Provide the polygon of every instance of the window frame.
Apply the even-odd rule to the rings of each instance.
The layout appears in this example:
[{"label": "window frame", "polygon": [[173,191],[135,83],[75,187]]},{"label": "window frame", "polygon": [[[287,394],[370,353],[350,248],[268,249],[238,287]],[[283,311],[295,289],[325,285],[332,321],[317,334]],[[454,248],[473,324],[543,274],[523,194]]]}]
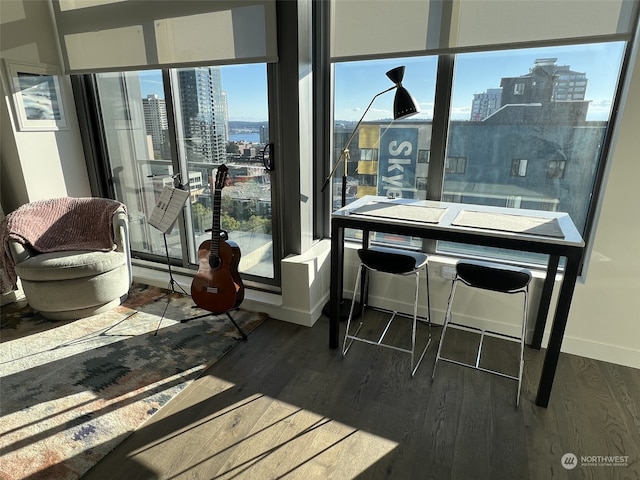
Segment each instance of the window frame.
[{"label": "window frame", "polygon": [[[96,74],[71,75],[73,94],[78,100],[79,119],[85,119],[79,123],[88,170],[90,174],[90,187],[94,195],[110,198],[116,198],[115,183],[110,170],[109,152],[107,146],[105,126],[102,119]],[[198,247],[192,240],[193,225],[188,206],[186,211],[181,212],[174,226],[180,230],[180,244],[183,254],[180,258],[172,256],[167,260],[166,255],[149,252],[135,252],[135,259],[155,263],[161,268],[167,265],[167,261],[173,266],[183,268],[185,272],[196,272],[198,264],[190,263],[189,258],[195,258]],[[170,141],[170,165],[177,171],[186,171],[187,165],[186,158],[178,151],[179,145],[177,139],[181,133],[175,121],[175,109],[174,104],[179,94],[174,82],[169,68],[158,69],[162,75]],[[271,291],[279,291],[281,280],[282,239],[279,235],[282,230],[279,226],[282,216],[275,213],[272,206],[273,274],[273,278],[263,277],[241,272],[245,286]],[[274,100],[271,83],[276,75],[270,64],[266,63],[267,95],[270,135],[278,136],[277,116],[273,111],[278,110],[273,104]],[[277,177],[272,176],[272,203],[281,204],[277,197],[279,190]],[[187,65],[179,68],[189,68]]]},{"label": "window frame", "polygon": [[[453,80],[456,54],[463,53],[498,51],[542,47],[560,46],[566,44],[576,45],[602,42],[594,39],[590,41],[586,40],[561,43],[535,42],[516,45],[506,45],[501,48],[489,48],[467,49],[437,54],[438,62],[433,114],[427,193],[426,200],[441,200],[444,193],[443,188],[448,134],[450,120],[449,115],[453,89]],[[628,75],[629,63],[634,45],[637,41],[638,19],[636,18],[636,27],[632,36],[623,40],[619,38],[601,40],[603,41],[625,41],[618,81],[613,94],[611,112],[603,138],[600,160],[596,166],[592,191],[582,234],[588,249],[593,241],[593,232],[595,216],[600,200],[605,171],[609,162],[611,144],[617,121],[621,94]],[[460,254],[440,251],[437,247],[437,242],[426,240],[421,243],[424,252],[456,257]],[[333,81],[331,94],[326,100],[328,108],[333,112]],[[330,236],[329,225],[331,208],[326,218],[327,236]],[[331,137],[333,132],[330,127],[326,136]],[[423,51],[415,55],[426,55]],[[357,57],[349,61],[358,61]],[[326,138],[327,142],[331,142],[331,138]],[[541,263],[540,268],[545,268]]]}]

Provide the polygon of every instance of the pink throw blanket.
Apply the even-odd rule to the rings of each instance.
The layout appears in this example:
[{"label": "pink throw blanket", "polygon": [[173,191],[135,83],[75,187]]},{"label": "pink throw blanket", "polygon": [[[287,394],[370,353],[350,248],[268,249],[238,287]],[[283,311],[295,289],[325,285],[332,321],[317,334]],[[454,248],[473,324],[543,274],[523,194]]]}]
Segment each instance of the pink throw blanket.
[{"label": "pink throw blanket", "polygon": [[58,251],[81,250],[110,251],[115,248],[112,227],[112,217],[116,210],[125,205],[114,200],[101,198],[76,198],[64,197],[55,199],[38,201],[23,205],[11,213],[3,220],[0,233],[3,247],[2,266],[0,280],[3,293],[14,288],[17,280],[8,244],[9,238],[27,246],[41,253]]}]

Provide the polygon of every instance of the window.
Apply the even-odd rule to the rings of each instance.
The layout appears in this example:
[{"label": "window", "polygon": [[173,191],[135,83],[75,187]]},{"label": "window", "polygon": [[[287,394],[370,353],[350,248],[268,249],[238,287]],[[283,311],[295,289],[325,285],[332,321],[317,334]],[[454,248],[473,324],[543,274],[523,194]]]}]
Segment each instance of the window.
[{"label": "window", "polygon": [[220,225],[240,247],[242,254],[238,270],[244,275],[269,283],[275,276],[273,250],[270,175],[263,163],[262,152],[269,139],[266,64],[225,66],[202,66],[174,69],[94,74],[110,172],[113,179],[116,199],[127,205],[130,218],[131,244],[133,256],[161,261],[165,254],[165,240],[160,232],[149,225],[147,221],[164,186],[177,186],[189,190],[190,195],[183,210],[184,214],[166,236],[169,257],[182,266],[194,268],[197,264],[197,251],[203,241],[209,239],[213,218],[212,202],[213,186],[218,166],[224,163],[229,168],[228,181],[222,190]]},{"label": "window", "polygon": [[445,173],[450,174],[464,174],[466,170],[466,161],[467,161],[466,157],[447,157],[445,163]]},{"label": "window", "polygon": [[[393,119],[393,91],[376,98],[351,142],[348,170],[347,203],[366,195],[378,195],[408,198],[426,198],[426,183],[415,181],[419,177],[426,179],[428,175],[431,132],[431,122]],[[363,110],[376,94],[383,92],[392,86],[385,73],[395,67],[405,65],[405,76],[402,84],[412,93],[422,84],[430,85],[423,92],[425,98],[430,98],[423,110],[422,116],[431,117],[435,90],[436,56],[418,60],[412,58],[339,63],[335,65],[334,129],[333,134],[334,154],[333,163],[338,157],[363,112]],[[335,175],[332,182],[333,207],[338,209],[341,192],[341,176]],[[338,165],[338,172],[344,167]]]},{"label": "window", "polygon": [[527,170],[527,166],[528,160],[524,159],[513,159],[511,166],[511,176],[522,177],[526,176]]},{"label": "window", "polygon": [[360,149],[360,160],[363,161],[377,161],[378,157],[378,151],[377,149],[369,148],[362,148],[364,149]]},{"label": "window", "polygon": [[566,164],[566,161],[562,160],[551,160],[548,164],[546,177],[549,179],[561,179],[564,177],[564,173]]},{"label": "window", "polygon": [[[457,202],[508,207],[569,212],[578,229],[585,235],[594,187],[602,161],[602,152],[626,43],[619,42],[462,53],[439,58],[433,56],[344,62],[335,63],[334,124],[355,126],[358,114],[376,92],[384,90],[384,70],[399,65],[406,65],[404,84],[422,107],[421,114],[399,121],[391,120],[389,101],[383,96],[374,103],[378,119],[368,112],[366,130],[355,133],[361,148],[379,147],[378,171],[367,171],[366,187],[359,187],[351,201],[367,194],[421,199],[426,198]],[[544,264],[547,259],[530,255],[438,241],[434,251],[450,254],[486,255],[513,261]],[[390,164],[384,157],[393,141],[407,141],[412,151],[402,169],[389,173]],[[439,97],[429,88],[441,74],[445,78],[447,65],[451,65],[450,79],[437,90]],[[570,73],[575,68],[582,89],[569,90]],[[439,102],[447,103],[446,116],[434,115],[433,105]],[[443,124],[446,138],[443,145],[432,144]],[[361,173],[360,164],[353,164],[349,171],[354,181]],[[568,157],[582,168],[570,172],[565,168]],[[490,110],[480,100],[490,96],[497,108]],[[340,145],[338,133],[345,131],[335,128],[334,143]],[[407,245],[417,245],[410,239],[404,239]],[[361,92],[371,83],[367,95]],[[414,75],[422,80],[415,83]]]},{"label": "window", "polygon": [[429,163],[430,151],[428,150],[419,150],[418,155],[418,163],[428,164]]}]

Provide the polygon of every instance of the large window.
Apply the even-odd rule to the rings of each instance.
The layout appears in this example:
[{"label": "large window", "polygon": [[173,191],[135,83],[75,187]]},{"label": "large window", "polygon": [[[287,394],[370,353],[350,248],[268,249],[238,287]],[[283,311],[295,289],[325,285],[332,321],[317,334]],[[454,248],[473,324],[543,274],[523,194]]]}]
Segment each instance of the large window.
[{"label": "large window", "polygon": [[165,255],[165,239],[160,231],[149,225],[148,220],[164,186],[178,186],[191,192],[183,213],[166,237],[170,257],[187,268],[197,264],[197,251],[200,244],[210,238],[213,218],[212,203],[212,186],[218,166],[225,163],[229,170],[228,182],[222,190],[221,227],[240,247],[242,255],[239,267],[240,272],[269,283],[275,276],[272,229],[270,173],[263,163],[263,151],[269,143],[269,136],[266,64],[226,66],[203,66],[164,70],[96,74],[95,79],[107,159],[117,199],[126,204],[130,218],[131,245],[134,256],[159,260]]},{"label": "large window", "polygon": [[[455,202],[568,212],[579,230],[586,235],[598,174],[602,169],[603,154],[626,42],[604,43],[458,54],[447,56],[453,66],[449,81],[435,93],[436,78],[447,74],[437,69],[437,57],[432,56],[335,63],[334,154],[338,156],[342,139],[372,95],[383,89],[384,70],[397,65],[406,65],[404,85],[419,102],[422,113],[396,123],[391,120],[390,99],[381,97],[363,123],[351,149],[347,203],[368,194],[420,199],[427,198]],[[463,245],[439,242],[436,250],[446,253],[498,256],[507,259],[537,263],[545,259]],[[384,158],[390,147],[400,141],[408,142],[411,150],[401,176],[386,174]],[[439,152],[432,149],[432,131],[445,131],[446,141]],[[376,169],[359,154],[364,151],[367,159],[372,148],[380,150]],[[443,116],[433,113],[433,104],[440,102],[448,105]],[[335,182],[333,192],[336,199],[341,185]],[[428,181],[434,174],[443,177],[437,182]],[[429,185],[440,185],[437,191],[427,191]]]}]

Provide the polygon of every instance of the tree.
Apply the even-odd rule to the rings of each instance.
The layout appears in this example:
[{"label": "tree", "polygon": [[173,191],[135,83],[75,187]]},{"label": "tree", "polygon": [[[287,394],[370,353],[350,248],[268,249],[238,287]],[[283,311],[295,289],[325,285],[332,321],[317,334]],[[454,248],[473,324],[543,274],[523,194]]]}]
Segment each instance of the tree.
[{"label": "tree", "polygon": [[221,229],[227,231],[227,232],[240,230],[240,223],[234,218],[225,213],[221,213]]},{"label": "tree", "polygon": [[191,205],[192,213],[192,217],[194,224],[194,229],[199,232],[204,232],[206,229],[211,227],[212,215],[212,210],[206,207],[199,203],[196,203]]}]

